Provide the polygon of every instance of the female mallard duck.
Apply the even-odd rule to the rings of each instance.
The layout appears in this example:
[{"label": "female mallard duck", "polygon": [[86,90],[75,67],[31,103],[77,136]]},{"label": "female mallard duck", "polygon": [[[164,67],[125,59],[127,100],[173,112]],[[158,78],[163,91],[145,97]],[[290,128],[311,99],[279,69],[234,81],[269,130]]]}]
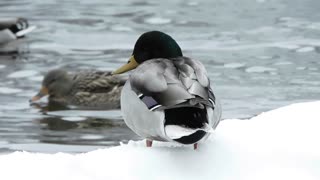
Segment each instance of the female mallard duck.
[{"label": "female mallard duck", "polygon": [[137,134],[147,139],[146,143],[148,148],[152,146],[152,140],[167,141],[174,141],[183,144],[193,144],[195,150],[197,147],[197,143],[209,135],[218,124],[221,118],[221,109],[220,104],[210,87],[210,82],[204,66],[200,61],[184,57],[180,48],[176,41],[168,35],[162,32],[156,31],[153,31],[142,34],[139,38],[136,43],[131,57],[127,64],[117,70],[112,74],[119,74],[130,70],[136,68],[124,86],[121,95],[121,107],[126,124]]},{"label": "female mallard duck", "polygon": [[49,95],[49,101],[58,103],[64,105],[72,105],[89,108],[110,109],[120,108],[120,96],[121,90],[124,84],[125,84],[126,78],[119,76],[112,76],[110,72],[94,71],[75,73],[77,74],[70,74],[64,70],[59,69],[50,71],[44,78],[42,82],[42,87],[38,94],[33,97],[30,101],[34,102],[38,100],[47,95]]},{"label": "female mallard duck", "polygon": [[33,26],[29,27],[28,22],[26,19],[22,18],[0,18],[0,44],[3,44],[19,38],[24,37],[24,35],[34,30],[35,28],[35,26]]}]

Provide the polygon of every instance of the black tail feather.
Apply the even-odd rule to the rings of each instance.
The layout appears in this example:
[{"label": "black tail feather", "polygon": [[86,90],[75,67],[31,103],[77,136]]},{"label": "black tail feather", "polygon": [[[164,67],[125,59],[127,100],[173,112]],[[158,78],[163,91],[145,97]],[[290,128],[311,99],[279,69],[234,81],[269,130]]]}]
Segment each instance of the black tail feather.
[{"label": "black tail feather", "polygon": [[[207,114],[206,108],[200,109],[202,108],[190,107],[181,107],[179,108],[166,109],[165,112],[165,126],[168,125],[178,125],[190,128],[194,128],[194,129],[198,128],[202,128],[204,125],[204,123],[208,123]],[[176,141],[183,144],[192,144],[197,142],[203,138],[206,134],[206,132],[200,130],[188,136],[185,136],[178,139],[173,139]]]}]

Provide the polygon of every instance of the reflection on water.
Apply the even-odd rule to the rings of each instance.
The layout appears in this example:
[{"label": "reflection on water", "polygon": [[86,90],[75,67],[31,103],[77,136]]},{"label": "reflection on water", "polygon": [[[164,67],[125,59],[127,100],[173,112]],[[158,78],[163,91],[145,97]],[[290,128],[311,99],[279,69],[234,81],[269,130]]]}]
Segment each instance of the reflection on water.
[{"label": "reflection on water", "polygon": [[[85,120],[81,121],[68,121],[53,117],[45,118],[38,121],[42,127],[42,133],[40,138],[40,142],[45,143],[66,144],[89,145],[108,145],[106,146],[115,145],[119,145],[119,142],[125,142],[129,139],[138,139],[138,137],[132,133],[128,131],[124,122],[119,120],[107,119],[89,118]],[[100,132],[100,134],[92,133],[92,131]]]},{"label": "reflection on water", "polygon": [[[70,108],[69,107],[59,103],[51,101],[47,102],[36,102],[30,103],[30,106],[32,106],[32,107],[40,110],[40,112],[44,113],[44,114],[48,112],[48,111],[52,111],[67,110],[72,109]],[[30,100],[28,101],[30,102]]]},{"label": "reflection on water", "polygon": [[166,1],[122,0],[115,1],[101,0],[86,1],[82,0],[57,1],[53,0],[36,1],[32,0],[1,0],[0,5],[0,16],[22,16],[28,18],[31,24],[39,27],[26,38],[0,46],[0,153],[16,150],[22,150],[52,152],[81,152],[113,145],[139,138],[127,128],[123,121],[119,110],[86,110],[44,103],[29,105],[28,101],[40,87],[43,76],[49,69],[62,68],[73,71],[92,69],[101,70],[113,70],[125,62],[130,55],[136,38],[143,32],[156,29],[169,33],[179,42],[185,55],[200,59],[206,66],[215,90],[222,100],[223,110],[223,118],[247,118],[268,110],[292,103],[319,99],[320,73],[319,49],[320,45],[319,33],[320,25],[318,9],[320,1],[316,0],[301,1],[297,0],[239,0],[222,1],[200,0],[185,1],[181,0]]}]

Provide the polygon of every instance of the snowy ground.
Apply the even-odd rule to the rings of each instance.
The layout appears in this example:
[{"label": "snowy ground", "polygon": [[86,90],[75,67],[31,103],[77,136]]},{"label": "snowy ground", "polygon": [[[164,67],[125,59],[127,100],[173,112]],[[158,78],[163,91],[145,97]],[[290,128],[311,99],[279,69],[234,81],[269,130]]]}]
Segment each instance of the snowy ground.
[{"label": "snowy ground", "polygon": [[320,179],[320,102],[313,102],[296,104],[274,110],[260,115],[249,120],[224,120],[218,127],[215,133],[204,143],[200,144],[199,149],[194,151],[191,146],[183,147],[167,143],[154,143],[154,148],[146,148],[143,141],[134,142],[116,147],[98,150],[82,154],[67,154],[63,153],[53,154],[46,154],[22,152],[17,152],[0,156],[0,179],[7,180],[20,180],[24,179],[37,180],[55,180],[59,179],[63,180],[70,179],[84,180],[137,179],[181,179],[185,180],[192,179],[214,179],[218,180],[231,179],[242,180],[282,179],[298,180]]}]

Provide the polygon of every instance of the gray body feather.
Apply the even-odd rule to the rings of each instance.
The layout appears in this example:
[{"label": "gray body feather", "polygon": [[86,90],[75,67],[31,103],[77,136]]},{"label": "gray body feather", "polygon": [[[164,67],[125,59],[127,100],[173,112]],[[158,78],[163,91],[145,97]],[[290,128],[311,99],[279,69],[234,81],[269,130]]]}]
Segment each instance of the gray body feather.
[{"label": "gray body feather", "polygon": [[164,106],[170,107],[187,101],[188,100],[193,99],[194,104],[196,100],[202,103],[205,101],[208,101],[209,95],[209,81],[206,70],[200,62],[196,60],[192,60],[186,57],[181,57],[170,60],[168,59],[156,59],[147,61],[142,64],[131,74],[130,79],[131,86],[136,93],[141,93],[145,95],[151,96],[159,103]]},{"label": "gray body feather", "polygon": [[[164,109],[169,108],[173,108],[181,106],[198,107],[207,109],[208,122],[209,126],[215,128],[219,123],[221,116],[221,109],[219,101],[213,94],[210,87],[210,83],[205,68],[199,61],[190,59],[186,57],[180,57],[173,59],[154,59],[146,61],[138,66],[135,71],[131,74],[122,91],[121,96],[121,109],[123,113],[125,122],[134,132],[143,137],[153,140],[172,141],[172,139],[166,135],[164,128],[165,120]],[[153,97],[162,107],[152,111],[149,110],[143,102],[139,99],[138,95],[142,94]],[[210,98],[214,103],[210,103]]]}]

